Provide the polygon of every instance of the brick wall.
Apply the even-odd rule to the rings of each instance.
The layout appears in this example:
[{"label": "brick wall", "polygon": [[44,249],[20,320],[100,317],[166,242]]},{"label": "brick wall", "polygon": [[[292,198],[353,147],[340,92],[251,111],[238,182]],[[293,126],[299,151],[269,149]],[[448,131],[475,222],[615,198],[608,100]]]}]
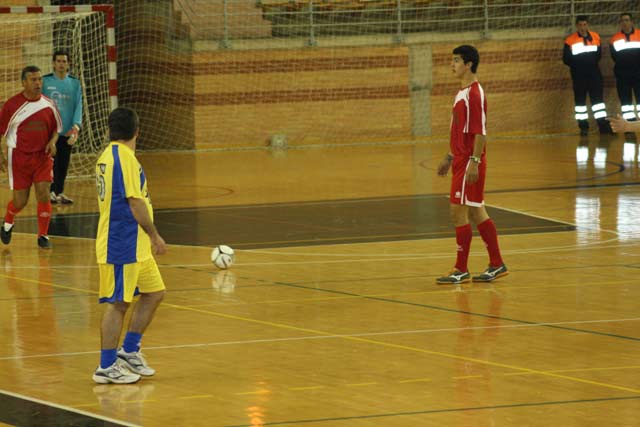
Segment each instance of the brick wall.
[{"label": "brick wall", "polygon": [[290,144],[322,144],[406,137],[410,132],[410,106],[408,102],[408,49],[404,47],[363,47],[248,51],[222,51],[194,54],[194,64],[196,144],[198,148],[225,146],[264,146],[271,134],[286,134]]},{"label": "brick wall", "polygon": [[[286,134],[292,145],[401,140],[411,139],[411,117],[408,81],[409,51],[405,46],[386,47],[314,48],[250,51],[220,51],[194,54],[196,147],[264,146],[271,134]],[[514,41],[488,41],[476,43],[481,55],[478,77],[488,95],[489,132],[493,135],[570,132],[577,130],[573,115],[573,98],[568,68],[561,61],[563,39],[546,39]],[[431,127],[433,136],[447,137],[449,126],[451,104],[459,86],[450,69],[451,51],[458,43],[431,43],[433,69],[423,71],[432,74],[431,104]],[[605,80],[605,98],[609,113],[615,113],[619,108],[612,71],[612,61],[605,45],[601,67]]]}]

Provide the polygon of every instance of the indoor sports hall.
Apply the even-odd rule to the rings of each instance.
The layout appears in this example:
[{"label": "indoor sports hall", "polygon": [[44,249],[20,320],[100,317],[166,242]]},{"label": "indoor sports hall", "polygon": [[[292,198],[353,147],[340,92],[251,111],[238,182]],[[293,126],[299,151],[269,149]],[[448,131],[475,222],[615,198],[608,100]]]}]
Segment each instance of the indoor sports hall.
[{"label": "indoor sports hall", "polygon": [[[260,0],[181,0],[92,2],[16,0],[0,2],[2,102],[21,91],[20,70],[33,64],[50,73],[53,47],[65,48],[83,88],[83,122],[64,191],[75,203],[53,205],[49,234],[53,249],[38,248],[35,199],[17,217],[12,242],[0,247],[0,426],[404,427],[409,426],[637,426],[640,415],[640,149],[635,133],[600,134],[593,118],[587,135],[581,135],[575,119],[571,75],[562,61],[563,40],[574,30],[575,15],[585,14],[602,39],[602,70],[607,115],[621,114],[609,44],[622,13],[638,13],[637,1],[600,1]],[[166,295],[142,341],[142,350],[157,374],[130,385],[96,384],[91,377],[100,359],[100,324],[103,308],[99,303],[95,240],[98,218],[95,161],[108,142],[107,116],[117,105],[135,109],[141,117],[137,155],[147,178],[156,226],[168,245],[168,253],[155,257],[167,287]],[[450,178],[436,175],[438,164],[448,152],[452,105],[459,86],[451,71],[452,49],[470,43],[481,53],[477,76],[487,97],[487,157],[486,208],[497,227],[501,252],[510,274],[492,282],[439,285],[435,279],[449,272],[457,259],[455,233],[449,213]],[[473,276],[487,269],[488,255],[478,233],[472,239],[469,267]],[[235,249],[235,263],[224,271],[213,265],[210,253],[219,244]],[[4,210],[12,197],[6,174],[1,174],[0,204]]]}]

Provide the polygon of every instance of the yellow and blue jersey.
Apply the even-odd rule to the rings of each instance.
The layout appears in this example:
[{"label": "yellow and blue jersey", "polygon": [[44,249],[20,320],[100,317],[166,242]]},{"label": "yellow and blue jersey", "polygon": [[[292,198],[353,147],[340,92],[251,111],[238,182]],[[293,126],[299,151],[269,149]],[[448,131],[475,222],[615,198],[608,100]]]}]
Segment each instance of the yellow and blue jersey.
[{"label": "yellow and blue jersey", "polygon": [[111,142],[98,159],[96,163],[96,176],[98,192],[99,211],[100,215],[96,240],[96,254],[98,263],[119,264],[127,264],[145,261],[152,257],[150,239],[134,218],[128,203],[127,198],[138,198],[143,200],[153,221],[153,211],[147,188],[147,181],[143,170],[132,149],[121,143]]}]

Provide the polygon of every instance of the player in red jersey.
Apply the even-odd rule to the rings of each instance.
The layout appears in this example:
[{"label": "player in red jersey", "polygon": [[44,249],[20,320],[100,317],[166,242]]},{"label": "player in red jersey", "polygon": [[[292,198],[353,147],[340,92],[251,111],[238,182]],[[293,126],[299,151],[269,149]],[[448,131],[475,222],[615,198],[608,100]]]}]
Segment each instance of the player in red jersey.
[{"label": "player in red jersey", "polygon": [[437,284],[456,284],[468,282],[471,278],[467,265],[472,235],[471,222],[476,226],[487,248],[490,258],[489,266],[482,274],[473,277],[473,282],[489,282],[509,273],[501,257],[495,225],[488,215],[484,205],[484,187],[486,172],[486,122],[487,104],[484,92],[476,77],[476,73],[479,62],[479,53],[473,46],[463,45],[453,49],[452,70],[459,82],[461,88],[455,98],[452,115],[450,139],[450,151],[440,163],[437,172],[441,176],[446,176],[451,167],[453,173],[450,195],[450,213],[456,229],[457,253],[456,265],[449,275],[438,278]]},{"label": "player in red jersey", "polygon": [[3,224],[0,230],[0,239],[5,245],[10,242],[14,224],[14,217],[27,205],[31,186],[34,185],[37,199],[38,229],[38,246],[47,249],[52,247],[48,237],[51,208],[49,189],[52,178],[53,157],[56,152],[56,143],[61,127],[61,121],[54,102],[41,94],[42,88],[42,77],[40,69],[35,66],[27,66],[22,71],[21,76],[23,91],[7,100],[0,113],[0,134],[2,134],[2,141],[7,147],[7,157],[0,149],[0,170],[8,172],[9,184],[13,192],[13,199],[9,202]]}]

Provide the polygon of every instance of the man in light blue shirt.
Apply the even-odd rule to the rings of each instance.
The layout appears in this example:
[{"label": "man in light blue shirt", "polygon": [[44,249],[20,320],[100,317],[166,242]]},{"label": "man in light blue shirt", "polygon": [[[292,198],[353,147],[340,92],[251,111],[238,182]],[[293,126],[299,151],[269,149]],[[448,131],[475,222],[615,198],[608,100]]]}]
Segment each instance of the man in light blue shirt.
[{"label": "man in light blue shirt", "polygon": [[82,123],[82,92],[80,82],[77,78],[68,74],[70,58],[67,52],[57,49],[53,54],[53,66],[54,72],[43,76],[43,94],[54,101],[60,114],[62,122],[62,129],[57,142],[57,153],[54,158],[53,173],[53,180],[50,190],[51,203],[70,204],[74,202],[63,193],[63,191],[71,156],[71,150],[77,139]]}]

